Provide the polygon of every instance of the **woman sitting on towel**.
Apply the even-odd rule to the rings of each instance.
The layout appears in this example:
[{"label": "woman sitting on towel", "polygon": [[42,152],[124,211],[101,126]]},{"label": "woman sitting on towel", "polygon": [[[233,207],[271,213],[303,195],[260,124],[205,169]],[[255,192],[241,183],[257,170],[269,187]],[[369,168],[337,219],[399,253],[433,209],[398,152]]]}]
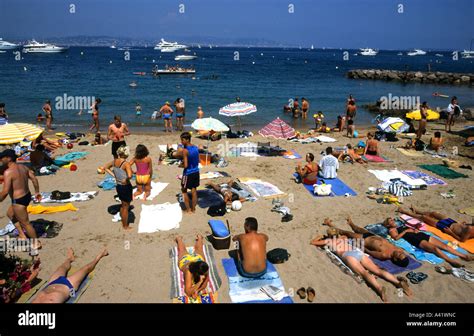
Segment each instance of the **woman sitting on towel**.
[{"label": "woman sitting on towel", "polygon": [[296,172],[295,176],[297,180],[298,183],[302,183],[306,185],[313,185],[317,183],[318,166],[314,161],[314,156],[312,153],[308,153],[305,159],[307,163],[302,169],[301,164],[300,164],[295,168]]},{"label": "woman sitting on towel", "polygon": [[347,149],[340,151],[335,151],[334,149],[332,155],[338,158],[339,161],[343,161],[347,159],[350,163],[354,163],[357,162],[363,164],[367,163],[361,156],[356,153],[351,144],[347,144],[346,147]]},{"label": "woman sitting on towel", "polygon": [[437,152],[440,150],[443,144],[444,140],[441,136],[441,132],[437,131],[434,134],[434,138],[433,136],[430,140],[430,144],[429,145],[430,149],[434,150]]},{"label": "woman sitting on towel", "polygon": [[366,143],[364,155],[367,154],[371,155],[375,155],[379,156],[379,146],[378,141],[374,138],[374,134],[370,132],[367,135],[367,141]]},{"label": "woman sitting on towel", "polygon": [[326,246],[335,254],[356,274],[362,277],[367,284],[379,295],[383,302],[388,302],[386,288],[379,283],[375,276],[377,276],[391,283],[398,288],[402,288],[407,295],[412,295],[405,278],[401,277],[395,278],[392,274],[380,268],[360,249],[356,246],[357,241],[350,239],[344,235],[340,235],[339,231],[335,228],[329,228],[327,231],[327,236],[316,236],[309,244],[322,248]]},{"label": "woman sitting on towel", "polygon": [[205,294],[209,279],[209,267],[205,260],[203,246],[203,238],[201,235],[197,235],[193,253],[188,252],[181,236],[177,236],[176,240],[178,252],[178,267],[183,272],[184,278],[184,284],[185,294],[189,297],[196,299],[198,295]]},{"label": "woman sitting on towel", "polygon": [[149,152],[146,146],[139,144],[136,148],[135,153],[135,157],[131,160],[130,165],[135,164],[136,168],[136,178],[137,190],[133,196],[134,198],[140,195],[145,192],[144,198],[145,200],[150,196],[151,190],[151,184],[153,172],[152,164],[152,160],[149,156]]}]

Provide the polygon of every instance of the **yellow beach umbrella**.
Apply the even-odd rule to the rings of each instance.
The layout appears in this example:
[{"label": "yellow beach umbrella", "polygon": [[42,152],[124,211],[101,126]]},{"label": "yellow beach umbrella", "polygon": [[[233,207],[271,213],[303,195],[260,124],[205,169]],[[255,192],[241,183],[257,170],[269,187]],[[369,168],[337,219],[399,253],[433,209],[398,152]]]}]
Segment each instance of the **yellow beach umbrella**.
[{"label": "yellow beach umbrella", "polygon": [[25,139],[25,138],[30,141],[35,140],[44,130],[37,126],[31,124],[23,123],[12,123],[6,125],[0,126],[0,144],[4,145],[9,144],[13,144],[18,143]]},{"label": "yellow beach umbrella", "polygon": [[[420,110],[414,110],[416,111],[412,111],[406,114],[406,118],[415,120],[419,120],[421,119],[421,115]],[[440,114],[436,111],[430,109],[428,110],[427,111],[427,120],[437,120],[440,118]]]}]

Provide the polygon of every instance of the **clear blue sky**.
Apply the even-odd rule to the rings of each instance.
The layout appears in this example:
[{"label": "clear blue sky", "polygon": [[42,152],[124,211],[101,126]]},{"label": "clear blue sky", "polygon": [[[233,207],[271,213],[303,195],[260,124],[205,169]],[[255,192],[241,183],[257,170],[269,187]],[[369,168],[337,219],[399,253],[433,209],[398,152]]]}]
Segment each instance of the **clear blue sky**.
[{"label": "clear blue sky", "polygon": [[[258,0],[0,0],[0,36],[5,39],[61,37],[83,35],[97,36],[101,35],[150,39],[215,37],[220,38],[256,38],[270,40],[285,44],[293,44],[306,46],[354,48],[365,47],[392,49],[426,48],[431,49],[468,49],[470,41],[474,36],[474,0]],[[69,3],[76,4],[76,14],[69,14]],[[185,5],[185,14],[178,13],[179,3]],[[404,14],[398,14],[398,4],[404,4]],[[290,14],[287,9],[290,3],[294,4],[294,13]]]}]

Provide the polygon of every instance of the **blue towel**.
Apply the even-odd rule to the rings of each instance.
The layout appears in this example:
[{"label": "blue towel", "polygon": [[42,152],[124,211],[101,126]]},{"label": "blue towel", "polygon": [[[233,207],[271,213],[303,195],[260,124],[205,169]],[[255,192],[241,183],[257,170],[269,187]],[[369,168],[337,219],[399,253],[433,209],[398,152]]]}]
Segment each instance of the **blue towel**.
[{"label": "blue towel", "polygon": [[241,277],[237,270],[234,259],[222,259],[222,263],[229,280],[229,294],[233,302],[246,303],[293,303],[293,300],[288,296],[277,302],[270,299],[266,300],[251,300],[251,299],[242,301],[241,299],[250,298],[252,292],[262,293],[258,290],[265,285],[271,285],[281,289],[284,288],[281,280],[274,266],[267,261],[267,273],[261,277],[256,279]]},{"label": "blue towel", "polygon": [[397,274],[408,271],[414,270],[418,268],[423,264],[413,259],[412,257],[408,256],[409,260],[409,263],[407,267],[401,267],[396,265],[392,262],[389,260],[384,260],[384,261],[371,257],[370,256],[371,259],[376,265],[392,274]]},{"label": "blue towel", "polygon": [[[205,189],[203,190],[197,190],[198,202],[198,206],[201,208],[208,208],[212,206],[218,206],[224,203],[223,197],[218,193],[213,190],[209,189]],[[182,194],[178,194],[178,201],[183,209],[184,209],[184,205],[182,197]],[[188,196],[191,197],[191,193],[188,193]]]},{"label": "blue towel", "polygon": [[104,179],[97,184],[99,188],[101,188],[106,191],[115,189],[116,185],[115,177],[108,175]]},{"label": "blue towel", "polygon": [[62,156],[56,157],[55,161],[64,162],[70,162],[78,160],[88,155],[88,152],[71,152]]},{"label": "blue towel", "polygon": [[[332,192],[329,197],[342,196],[343,196],[347,193],[352,196],[356,196],[358,194],[354,191],[342,181],[338,178],[334,178],[336,179],[318,179],[317,184],[321,185],[323,180],[326,184],[329,184],[333,187],[331,188]],[[302,185],[315,197],[327,197],[329,196],[319,196],[314,194],[313,189],[314,191],[313,185]]]}]

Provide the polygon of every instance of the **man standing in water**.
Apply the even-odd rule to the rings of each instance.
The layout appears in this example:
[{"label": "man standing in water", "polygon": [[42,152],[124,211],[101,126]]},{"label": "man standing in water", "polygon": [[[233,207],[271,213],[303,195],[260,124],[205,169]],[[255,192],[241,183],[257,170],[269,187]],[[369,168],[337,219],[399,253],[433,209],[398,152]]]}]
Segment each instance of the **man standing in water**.
[{"label": "man standing in water", "polygon": [[[29,169],[24,165],[20,165],[16,163],[17,157],[14,150],[8,149],[0,153],[0,158],[2,165],[7,167],[4,173],[4,182],[3,189],[0,194],[0,202],[4,200],[9,194],[12,200],[12,204],[7,211],[7,215],[18,230],[19,239],[24,240],[28,238],[32,239],[30,255],[34,256],[38,254],[38,249],[41,248],[41,244],[37,238],[36,232],[29,220],[27,207],[30,203],[32,198],[28,184],[28,180],[31,180],[34,186],[37,201],[41,201],[41,195],[39,191],[39,183],[33,171]],[[24,232],[26,230],[26,236]]]},{"label": "man standing in water", "polygon": [[100,128],[99,121],[99,104],[101,103],[101,99],[97,97],[91,107],[92,111],[92,118],[93,122],[89,130],[92,131],[95,127],[96,131],[96,132],[100,132],[99,126]]},{"label": "man standing in water", "polygon": [[[181,189],[185,206],[185,213],[194,213],[197,202],[197,188],[200,183],[199,160],[199,148],[191,143],[191,135],[188,131],[181,134],[181,142],[183,146],[182,155],[182,161],[183,159],[182,167],[184,168],[182,176]],[[187,193],[190,188],[192,195],[191,203]]]},{"label": "man standing in water", "polygon": [[114,116],[114,122],[109,126],[108,131],[108,139],[112,141],[112,154],[115,159],[117,158],[117,149],[125,145],[126,147],[125,136],[131,135],[127,125],[121,121],[121,116]]},{"label": "man standing in water", "polygon": [[307,116],[309,109],[309,103],[307,99],[303,97],[302,100],[302,118],[305,119],[307,118]]},{"label": "man standing in water", "polygon": [[52,130],[52,119],[53,121],[52,109],[50,100],[47,100],[43,106],[42,109],[45,114],[46,122],[46,127],[48,130]]}]

